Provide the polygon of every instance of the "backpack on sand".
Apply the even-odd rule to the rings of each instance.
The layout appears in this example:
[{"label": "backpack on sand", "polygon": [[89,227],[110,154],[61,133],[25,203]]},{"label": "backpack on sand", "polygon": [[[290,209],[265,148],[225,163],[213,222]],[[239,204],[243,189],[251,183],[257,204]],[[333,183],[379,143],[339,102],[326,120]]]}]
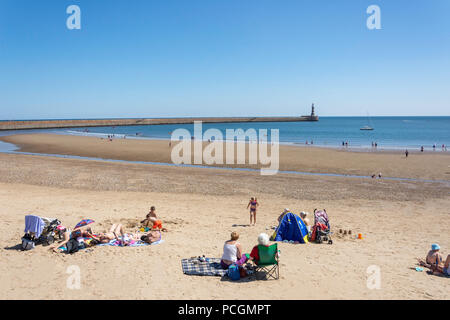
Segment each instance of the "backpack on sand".
[{"label": "backpack on sand", "polygon": [[240,274],[239,267],[237,265],[233,264],[229,266],[227,275],[228,275],[229,278],[234,281],[240,280]]},{"label": "backpack on sand", "polygon": [[22,245],[21,243],[22,250],[30,250],[35,248],[35,242],[28,237],[22,237]]}]

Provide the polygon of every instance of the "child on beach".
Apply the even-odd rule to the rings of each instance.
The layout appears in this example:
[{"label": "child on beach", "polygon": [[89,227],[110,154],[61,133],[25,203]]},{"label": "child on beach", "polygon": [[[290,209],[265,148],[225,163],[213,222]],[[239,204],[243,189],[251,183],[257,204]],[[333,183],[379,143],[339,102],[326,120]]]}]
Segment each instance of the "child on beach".
[{"label": "child on beach", "polygon": [[250,207],[250,225],[252,225],[252,217],[253,219],[253,225],[256,225],[256,214],[257,208],[259,205],[259,204],[256,198],[252,197],[251,198],[248,204],[247,209]]},{"label": "child on beach", "polygon": [[145,227],[152,229],[158,229],[162,231],[168,231],[167,229],[162,227],[162,221],[157,219],[156,210],[155,206],[151,206],[149,213],[146,215],[146,219],[142,220],[140,223]]}]

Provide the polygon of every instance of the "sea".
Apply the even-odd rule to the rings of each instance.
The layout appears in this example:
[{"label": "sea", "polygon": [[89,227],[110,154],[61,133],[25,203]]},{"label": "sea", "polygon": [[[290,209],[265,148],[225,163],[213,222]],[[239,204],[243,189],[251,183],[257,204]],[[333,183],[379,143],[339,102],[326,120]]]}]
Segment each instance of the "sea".
[{"label": "sea", "polygon": [[[237,123],[202,123],[203,134],[207,129],[216,129],[220,131],[223,139],[227,138],[226,129],[241,129],[245,131],[249,129],[255,129],[260,138],[264,138],[271,142],[273,129],[278,129],[279,139],[280,144],[304,146],[315,146],[337,148],[342,148],[343,143],[354,149],[372,149],[372,145],[376,143],[378,149],[401,149],[418,150],[423,146],[425,150],[431,150],[442,151],[442,145],[448,146],[450,151],[450,116],[422,117],[397,117],[322,117],[316,122],[259,122]],[[170,139],[176,129],[186,129],[194,136],[194,124],[176,124],[174,125],[149,125],[129,126],[46,129],[2,132],[1,135],[17,133],[48,132],[62,134],[105,137],[112,135],[116,138],[147,139]],[[368,125],[374,129],[370,131],[359,130],[360,128]]]}]

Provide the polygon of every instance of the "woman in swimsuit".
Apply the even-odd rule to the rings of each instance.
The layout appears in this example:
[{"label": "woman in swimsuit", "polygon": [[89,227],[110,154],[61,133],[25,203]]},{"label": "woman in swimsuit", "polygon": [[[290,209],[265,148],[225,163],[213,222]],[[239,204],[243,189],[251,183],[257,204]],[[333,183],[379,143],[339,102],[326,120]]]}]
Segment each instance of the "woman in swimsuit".
[{"label": "woman in swimsuit", "polygon": [[71,239],[76,239],[80,237],[93,237],[92,231],[91,228],[87,227],[87,228],[83,226],[84,227],[79,227],[72,230],[69,229],[71,228],[65,228],[63,227],[59,232],[63,233],[63,242],[55,244],[55,245],[50,247],[49,249],[54,251],[55,252],[60,252],[59,248],[66,245]]},{"label": "woman in swimsuit", "polygon": [[250,208],[250,225],[252,225],[252,216],[253,218],[253,224],[256,225],[256,214],[257,208],[259,205],[259,204],[256,198],[252,197],[251,198],[248,204],[247,209]]}]

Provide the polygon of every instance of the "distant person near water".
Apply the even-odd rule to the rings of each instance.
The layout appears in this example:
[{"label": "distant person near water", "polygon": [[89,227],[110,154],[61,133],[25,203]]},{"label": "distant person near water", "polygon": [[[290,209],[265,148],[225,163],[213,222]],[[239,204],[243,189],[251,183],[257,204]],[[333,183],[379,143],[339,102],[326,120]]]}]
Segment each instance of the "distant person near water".
[{"label": "distant person near water", "polygon": [[408,158],[409,152],[407,148],[405,152],[405,157]]}]

